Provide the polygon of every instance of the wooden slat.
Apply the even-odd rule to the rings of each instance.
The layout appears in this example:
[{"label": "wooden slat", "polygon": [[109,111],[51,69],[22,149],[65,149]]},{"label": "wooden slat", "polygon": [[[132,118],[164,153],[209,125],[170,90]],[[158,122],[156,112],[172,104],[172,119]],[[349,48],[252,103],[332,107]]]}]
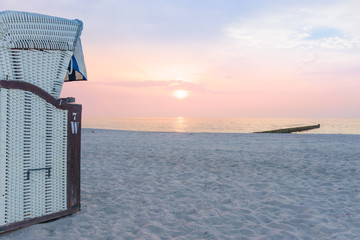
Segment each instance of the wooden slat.
[{"label": "wooden slat", "polygon": [[60,109],[66,110],[73,109],[78,109],[77,104],[69,104],[60,99],[55,98],[44,90],[30,83],[22,81],[6,80],[0,80],[0,88],[11,89],[17,89],[31,92],[32,93],[37,95],[42,98],[49,103],[56,107]]},{"label": "wooden slat", "polygon": [[68,209],[79,208],[80,211],[80,169],[81,147],[81,105],[77,105],[77,109],[73,109],[68,111],[68,145],[67,147],[68,153],[67,160],[68,158],[67,167],[67,205]]}]

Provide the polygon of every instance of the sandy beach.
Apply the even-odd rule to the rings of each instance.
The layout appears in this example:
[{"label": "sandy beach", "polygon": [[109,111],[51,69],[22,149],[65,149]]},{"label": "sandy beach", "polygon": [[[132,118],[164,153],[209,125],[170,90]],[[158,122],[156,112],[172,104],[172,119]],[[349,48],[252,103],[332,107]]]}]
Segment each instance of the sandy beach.
[{"label": "sandy beach", "polygon": [[0,239],[103,239],[294,239],[360,239],[360,135],[283,134],[179,133],[131,132],[110,130],[84,129],[82,134],[82,211],[78,214],[47,223],[36,225],[0,235]]}]

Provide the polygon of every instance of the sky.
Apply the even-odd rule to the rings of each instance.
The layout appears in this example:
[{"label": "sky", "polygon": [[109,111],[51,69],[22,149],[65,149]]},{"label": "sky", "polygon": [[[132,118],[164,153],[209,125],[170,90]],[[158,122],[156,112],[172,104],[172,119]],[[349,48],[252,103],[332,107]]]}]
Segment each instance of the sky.
[{"label": "sky", "polygon": [[65,83],[62,92],[62,97],[72,96],[83,105],[83,117],[233,117],[244,118],[360,118],[360,2],[356,0],[300,0],[296,1],[274,0],[143,0],[63,0],[55,1],[35,0],[0,0],[1,10],[12,10],[33,12],[83,21],[84,27],[81,37],[89,81]]}]

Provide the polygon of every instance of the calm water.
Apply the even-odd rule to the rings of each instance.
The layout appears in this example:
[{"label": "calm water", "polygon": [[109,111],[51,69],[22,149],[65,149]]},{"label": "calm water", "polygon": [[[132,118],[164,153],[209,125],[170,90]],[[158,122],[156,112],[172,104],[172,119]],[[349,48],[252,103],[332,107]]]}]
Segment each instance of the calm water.
[{"label": "calm water", "polygon": [[119,130],[142,131],[169,132],[206,132],[229,133],[247,133],[277,129],[310,125],[321,124],[320,129],[311,130],[301,133],[326,134],[360,134],[360,119],[255,119],[233,118],[185,118],[181,117],[167,118],[156,118],[145,117],[141,118],[108,118],[104,119],[96,118],[83,118],[83,128],[115,129]]}]

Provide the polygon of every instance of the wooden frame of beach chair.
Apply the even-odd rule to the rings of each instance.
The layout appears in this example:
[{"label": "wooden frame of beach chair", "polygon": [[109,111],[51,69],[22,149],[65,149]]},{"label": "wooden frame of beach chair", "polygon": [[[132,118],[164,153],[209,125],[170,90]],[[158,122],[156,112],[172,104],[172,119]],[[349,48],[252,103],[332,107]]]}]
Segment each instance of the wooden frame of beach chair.
[{"label": "wooden frame of beach chair", "polygon": [[82,30],[82,22],[78,20],[71,20],[30,13],[8,11],[0,13],[0,185],[0,233],[75,213],[80,210],[80,150],[81,128],[81,105],[68,103],[59,97],[70,61]]}]

